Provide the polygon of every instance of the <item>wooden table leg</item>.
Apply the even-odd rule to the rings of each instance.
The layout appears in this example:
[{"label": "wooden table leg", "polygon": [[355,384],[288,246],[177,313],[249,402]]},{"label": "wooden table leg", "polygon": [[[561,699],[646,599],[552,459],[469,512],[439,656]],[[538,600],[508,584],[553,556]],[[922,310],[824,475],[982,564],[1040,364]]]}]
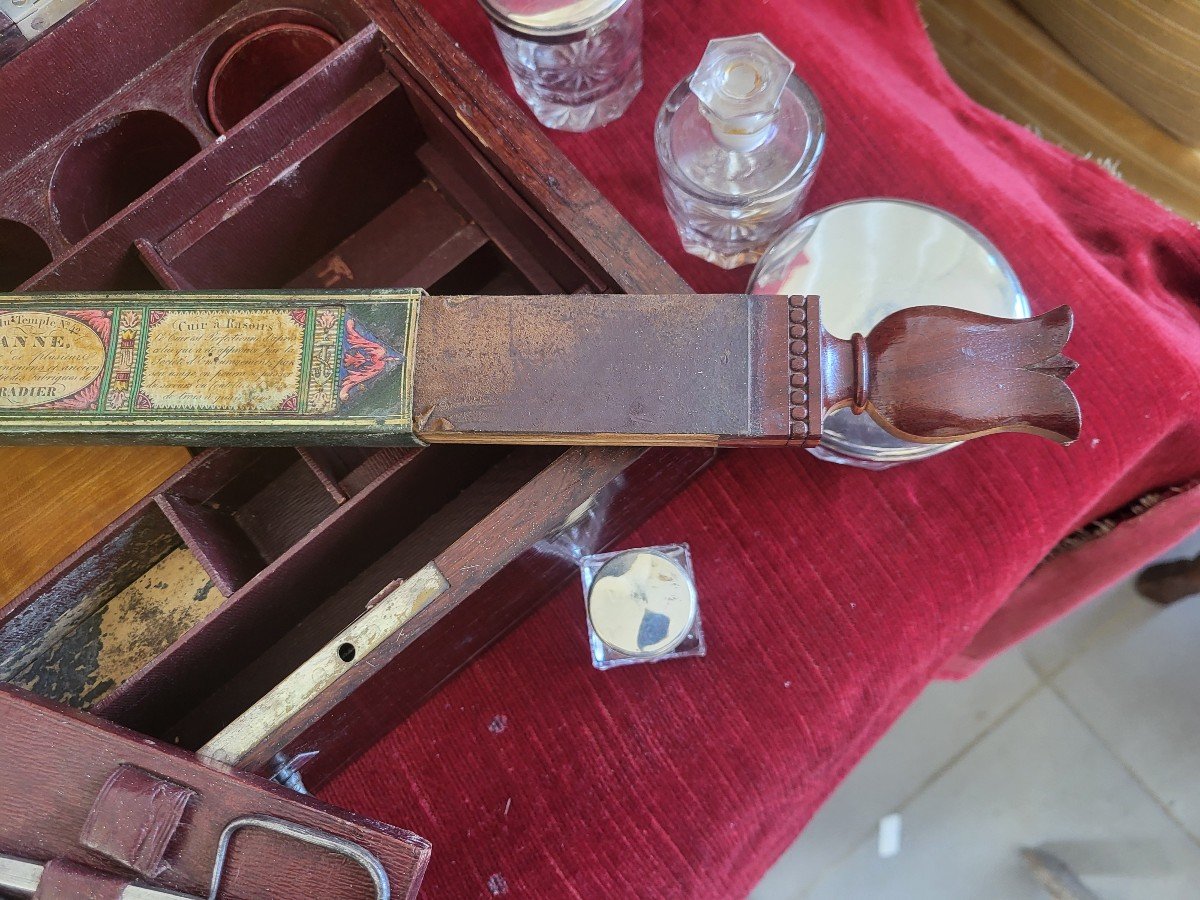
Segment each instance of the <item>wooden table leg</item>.
[{"label": "wooden table leg", "polygon": [[1182,599],[1200,593],[1200,555],[1191,559],[1181,559],[1149,566],[1140,573],[1135,582],[1135,587],[1139,594],[1159,604],[1168,605]]}]

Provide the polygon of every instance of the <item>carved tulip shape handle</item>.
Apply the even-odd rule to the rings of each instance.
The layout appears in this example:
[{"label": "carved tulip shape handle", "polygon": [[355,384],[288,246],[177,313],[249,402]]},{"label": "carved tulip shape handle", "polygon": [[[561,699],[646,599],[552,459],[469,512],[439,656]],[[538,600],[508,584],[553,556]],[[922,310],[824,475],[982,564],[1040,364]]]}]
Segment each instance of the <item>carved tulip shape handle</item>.
[{"label": "carved tulip shape handle", "polygon": [[824,334],[826,411],[849,406],[857,413],[866,412],[894,436],[914,442],[936,443],[973,438],[1001,431],[1028,431],[1068,445],[1080,436],[1081,408],[1064,380],[1078,365],[1061,353],[1073,327],[1073,312],[1064,305],[1033,319],[1009,320],[946,307],[911,307],[888,316],[865,337],[857,333],[849,342]]}]

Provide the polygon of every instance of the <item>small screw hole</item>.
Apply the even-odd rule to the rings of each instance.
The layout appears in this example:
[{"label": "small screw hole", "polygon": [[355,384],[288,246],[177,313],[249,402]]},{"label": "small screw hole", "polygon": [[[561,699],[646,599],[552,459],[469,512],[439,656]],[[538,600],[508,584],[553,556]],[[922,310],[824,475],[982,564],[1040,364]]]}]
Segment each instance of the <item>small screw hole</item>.
[{"label": "small screw hole", "polygon": [[347,642],[340,645],[337,652],[339,656],[343,661],[348,663],[354,660],[356,653],[355,647],[350,643]]}]

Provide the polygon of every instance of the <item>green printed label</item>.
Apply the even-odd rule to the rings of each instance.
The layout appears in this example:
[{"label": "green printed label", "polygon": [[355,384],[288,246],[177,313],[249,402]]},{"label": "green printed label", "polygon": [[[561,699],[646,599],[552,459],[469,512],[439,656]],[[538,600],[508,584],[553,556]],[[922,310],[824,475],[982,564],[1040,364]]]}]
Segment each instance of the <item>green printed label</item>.
[{"label": "green printed label", "polygon": [[268,429],[306,423],[321,428],[377,424],[393,431],[411,429],[411,374],[420,292],[402,291],[319,295],[257,294],[129,295],[34,297],[0,311],[0,429],[62,425],[140,423],[182,428],[240,426]]}]

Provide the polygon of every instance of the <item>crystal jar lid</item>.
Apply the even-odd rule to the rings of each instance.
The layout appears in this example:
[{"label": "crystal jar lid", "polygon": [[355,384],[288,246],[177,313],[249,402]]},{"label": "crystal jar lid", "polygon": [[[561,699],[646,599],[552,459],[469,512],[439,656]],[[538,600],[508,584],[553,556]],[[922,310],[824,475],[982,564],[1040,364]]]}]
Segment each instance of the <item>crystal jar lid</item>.
[{"label": "crystal jar lid", "polygon": [[603,22],[627,4],[630,0],[479,0],[490,17],[501,26],[516,33],[536,38],[548,38],[561,37],[584,31]]},{"label": "crystal jar lid", "polygon": [[[888,314],[917,305],[944,305],[1004,318],[1024,318],[1031,315],[1029,303],[1013,270],[996,248],[972,226],[940,209],[910,201],[891,199],[866,199],[843,203],[812,213],[781,234],[764,255],[751,276],[749,292],[760,294],[816,294],[820,296],[823,327],[836,336],[848,340],[856,331],[865,335]],[[933,456],[959,444],[919,444],[893,437],[868,417],[843,408],[825,418],[821,447],[846,460],[879,466]]]}]

